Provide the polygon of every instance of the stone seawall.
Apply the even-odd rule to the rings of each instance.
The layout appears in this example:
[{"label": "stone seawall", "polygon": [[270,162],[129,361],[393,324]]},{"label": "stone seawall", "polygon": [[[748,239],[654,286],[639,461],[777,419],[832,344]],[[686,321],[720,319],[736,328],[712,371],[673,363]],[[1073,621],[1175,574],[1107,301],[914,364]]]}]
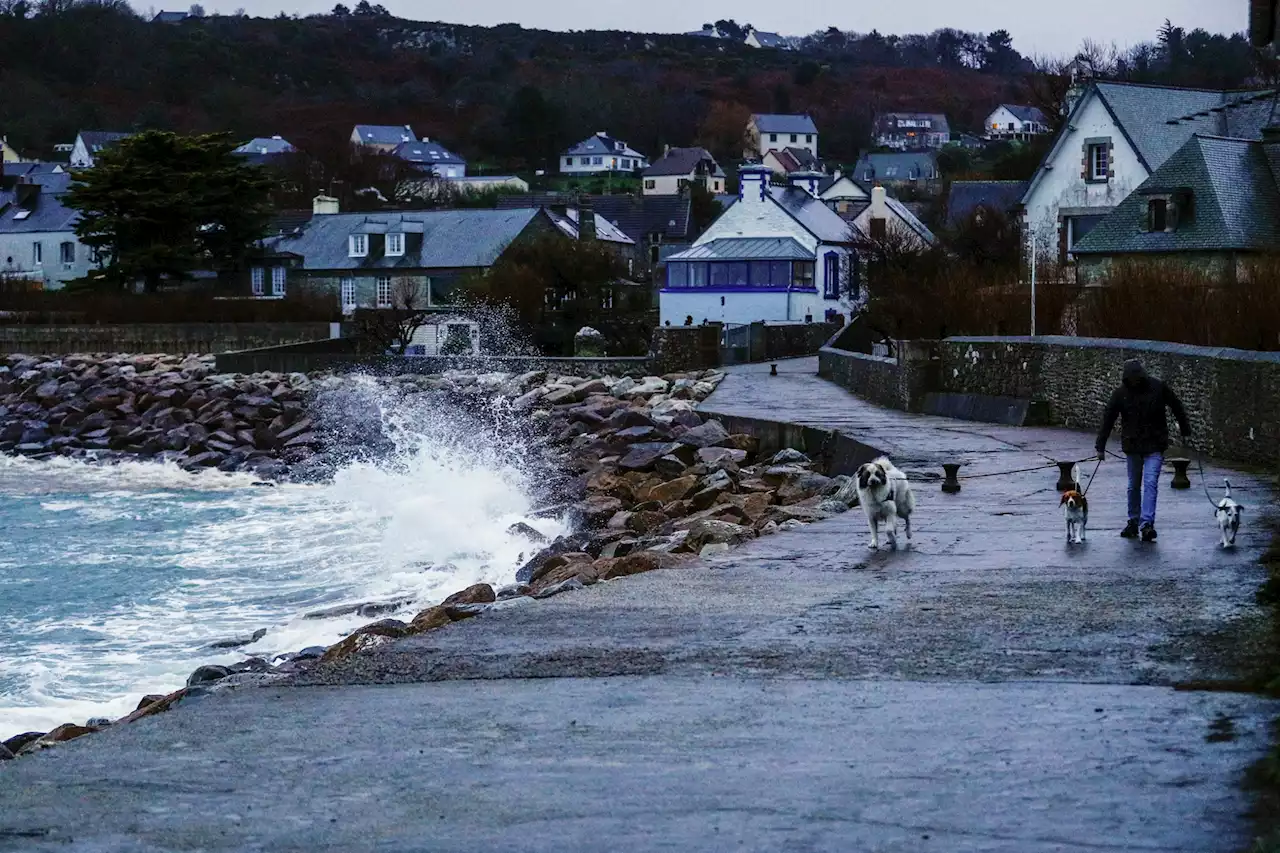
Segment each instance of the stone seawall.
[{"label": "stone seawall", "polygon": [[166,323],[119,325],[0,325],[0,354],[17,353],[48,355],[83,353],[165,353],[175,355],[205,354],[327,339],[331,337],[330,323],[311,322],[307,323]]},{"label": "stone seawall", "polygon": [[[898,343],[899,357],[884,359],[827,346],[820,355],[820,374],[861,396],[884,407],[920,412],[928,393],[971,395],[989,398],[1012,398],[1043,404],[1050,424],[1088,430],[1096,430],[1110,395],[1119,383],[1124,360],[1140,358],[1152,374],[1167,381],[1185,404],[1193,429],[1190,448],[1219,458],[1264,465],[1280,464],[1280,354],[1144,341],[1062,337],[977,337]],[[1171,435],[1177,436],[1176,424],[1170,423]]]}]

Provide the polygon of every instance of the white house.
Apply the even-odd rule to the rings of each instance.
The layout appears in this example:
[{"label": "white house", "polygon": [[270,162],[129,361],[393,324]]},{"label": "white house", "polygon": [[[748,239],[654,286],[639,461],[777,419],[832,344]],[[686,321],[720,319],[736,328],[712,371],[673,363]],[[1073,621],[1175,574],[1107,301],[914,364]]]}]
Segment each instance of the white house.
[{"label": "white house", "polygon": [[707,191],[713,194],[725,193],[726,175],[712,155],[703,148],[668,148],[663,156],[643,171],[641,176],[644,195],[678,195],[694,183],[702,184]]},{"label": "white house", "polygon": [[873,242],[886,241],[906,249],[922,250],[937,244],[937,238],[904,204],[888,195],[884,187],[877,186],[872,189],[870,204],[854,219],[854,224],[860,232],[867,235]]},{"label": "white house", "polygon": [[7,163],[17,163],[22,162],[22,158],[18,151],[9,144],[6,136],[0,136],[0,162]]},{"label": "white house", "polygon": [[707,320],[741,325],[757,321],[822,321],[828,309],[844,312],[860,295],[858,260],[853,244],[861,236],[811,192],[817,181],[811,175],[795,178],[802,186],[771,187],[771,170],[759,164],[747,164],[739,171],[739,198],[686,250],[667,258],[667,280],[660,294],[660,322],[680,325],[690,318],[695,325]]},{"label": "white house", "polygon": [[1056,251],[1062,261],[1073,261],[1072,248],[1196,133],[1257,140],[1268,122],[1274,93],[1270,91],[1238,92],[1186,89],[1113,82],[1091,82],[1082,94],[1022,198],[1024,227],[1039,252]]},{"label": "white house", "polygon": [[399,144],[392,151],[392,156],[415,167],[418,171],[448,179],[466,178],[467,161],[438,143],[425,138],[421,142],[411,141]]},{"label": "white house", "polygon": [[838,214],[845,215],[855,212],[858,208],[870,202],[871,195],[867,188],[855,180],[853,176],[838,170],[832,174],[824,176],[817,186],[818,197]]},{"label": "white house", "polygon": [[70,159],[71,167],[81,169],[90,168],[94,166],[96,156],[105,148],[131,135],[126,133],[95,131],[80,131],[72,148]]},{"label": "white house", "polygon": [[873,137],[877,146],[901,150],[926,149],[940,149],[950,142],[950,130],[948,118],[945,114],[890,112],[878,114],[875,118],[873,128]]},{"label": "white house", "polygon": [[374,149],[389,154],[401,144],[416,142],[417,138],[411,126],[407,125],[401,126],[355,125],[349,140],[353,146],[361,146]]},{"label": "white house", "polygon": [[570,175],[588,175],[615,172],[631,172],[648,168],[648,158],[631,148],[624,141],[613,138],[607,132],[601,131],[562,153],[559,172]]},{"label": "white house", "polygon": [[1021,105],[1001,104],[987,118],[985,124],[987,138],[994,140],[1012,140],[1027,141],[1035,137],[1049,132],[1047,118],[1039,108]]},{"label": "white house", "polygon": [[64,172],[42,171],[23,176],[9,189],[0,189],[0,276],[41,282],[45,289],[59,289],[68,281],[86,276],[97,265],[88,247],[80,243],[74,229],[79,214],[62,203],[62,197],[69,187],[72,175]]},{"label": "white house", "polygon": [[782,151],[788,148],[807,151],[815,160],[819,157],[818,140],[818,130],[812,118],[807,115],[756,114],[751,117],[746,130],[746,143],[743,154],[749,159],[763,161],[770,151]]},{"label": "white house", "polygon": [[770,48],[782,50],[792,50],[791,44],[788,39],[776,33],[759,31],[752,27],[748,27],[744,41],[747,46],[755,48]]}]

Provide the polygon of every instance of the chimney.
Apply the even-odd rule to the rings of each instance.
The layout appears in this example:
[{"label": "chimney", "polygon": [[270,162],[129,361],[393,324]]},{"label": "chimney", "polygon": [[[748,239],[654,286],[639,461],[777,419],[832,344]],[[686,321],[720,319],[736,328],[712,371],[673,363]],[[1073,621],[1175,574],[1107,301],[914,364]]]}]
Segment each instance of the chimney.
[{"label": "chimney", "polygon": [[875,186],[872,191],[870,207],[870,214],[871,218],[887,219],[889,211],[887,204],[887,192],[883,186]]},{"label": "chimney", "polygon": [[579,240],[584,241],[594,241],[598,240],[593,202],[590,196],[583,195],[578,201],[578,220]]},{"label": "chimney", "polygon": [[670,155],[671,147],[669,144],[664,144],[663,155],[663,159]]},{"label": "chimney", "polygon": [[741,202],[751,204],[764,203],[772,174],[772,169],[760,163],[747,161],[739,169],[739,182],[738,197]]},{"label": "chimney", "polygon": [[788,178],[790,185],[801,189],[811,196],[816,198],[818,194],[818,184],[824,176],[823,173],[809,170],[799,170],[790,174]]},{"label": "chimney", "polygon": [[1267,146],[1275,146],[1280,145],[1280,123],[1262,128],[1261,132],[1262,142]]},{"label": "chimney", "polygon": [[313,215],[325,215],[338,214],[340,210],[338,199],[321,193],[313,199]]}]

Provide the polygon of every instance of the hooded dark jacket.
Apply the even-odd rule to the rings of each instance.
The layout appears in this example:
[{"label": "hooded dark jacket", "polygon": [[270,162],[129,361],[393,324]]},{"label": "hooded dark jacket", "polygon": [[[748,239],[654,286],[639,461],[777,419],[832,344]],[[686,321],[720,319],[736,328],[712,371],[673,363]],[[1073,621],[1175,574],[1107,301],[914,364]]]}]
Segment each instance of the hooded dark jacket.
[{"label": "hooded dark jacket", "polygon": [[1190,435],[1190,426],[1183,406],[1172,390],[1160,380],[1149,376],[1139,361],[1130,359],[1124,366],[1122,385],[1113,393],[1104,415],[1096,446],[1099,452],[1103,451],[1117,418],[1121,419],[1121,442],[1124,453],[1145,455],[1165,452],[1169,446],[1166,408],[1171,409],[1178,423],[1183,436]]}]

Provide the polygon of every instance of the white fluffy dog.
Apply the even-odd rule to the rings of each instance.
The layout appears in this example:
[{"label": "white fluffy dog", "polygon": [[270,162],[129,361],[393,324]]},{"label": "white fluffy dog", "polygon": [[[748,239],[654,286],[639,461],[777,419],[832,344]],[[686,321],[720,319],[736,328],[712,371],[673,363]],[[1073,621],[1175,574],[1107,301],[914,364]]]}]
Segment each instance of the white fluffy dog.
[{"label": "white fluffy dog", "polygon": [[884,522],[890,545],[896,547],[898,519],[903,520],[907,544],[911,543],[911,527],[910,518],[915,506],[915,500],[906,475],[894,466],[887,457],[880,457],[872,462],[859,466],[855,476],[857,496],[867,518],[870,530],[869,548],[879,549],[879,525]]},{"label": "white fluffy dog", "polygon": [[1231,498],[1231,485],[1229,481],[1225,481],[1225,496],[1219,501],[1215,514],[1219,524],[1221,533],[1221,544],[1223,548],[1234,547],[1241,520],[1241,515],[1244,507]]}]

